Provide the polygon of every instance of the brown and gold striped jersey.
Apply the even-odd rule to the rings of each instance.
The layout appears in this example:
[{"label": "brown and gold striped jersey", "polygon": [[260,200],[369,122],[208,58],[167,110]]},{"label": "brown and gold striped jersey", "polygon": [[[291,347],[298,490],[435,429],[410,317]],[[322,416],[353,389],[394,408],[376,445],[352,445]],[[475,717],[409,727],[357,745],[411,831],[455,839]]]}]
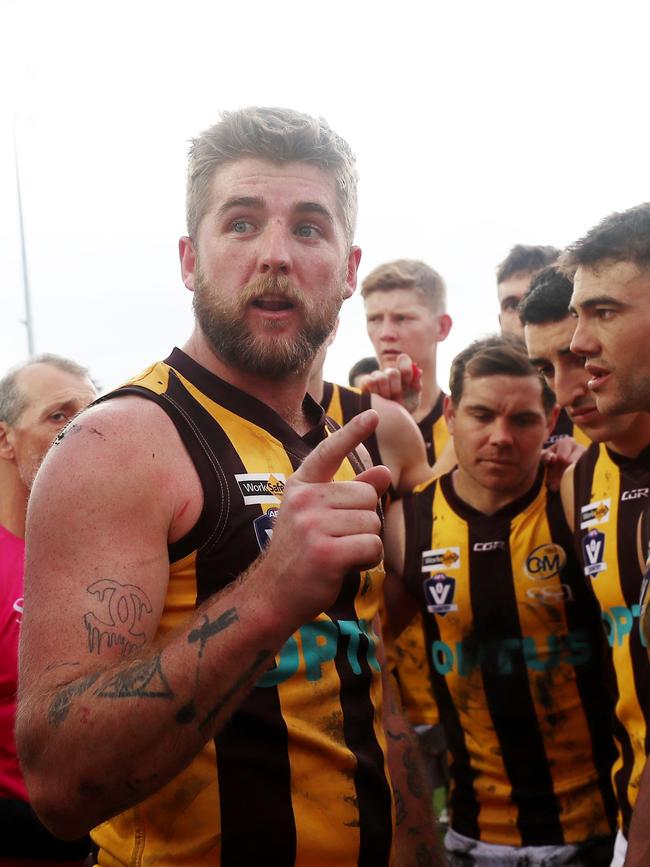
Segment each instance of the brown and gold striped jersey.
[{"label": "brown and gold striped jersey", "polygon": [[443,413],[443,407],[445,395],[442,391],[430,412],[422,419],[417,423],[425,443],[429,465],[433,466],[441,455],[449,438],[449,434],[446,422]]},{"label": "brown and gold striped jersey", "polygon": [[[426,652],[424,647],[421,615],[418,614],[397,639],[390,642],[388,656],[389,666],[395,675],[403,708],[412,724],[436,724],[438,717],[437,709],[430,690]],[[325,382],[322,403],[325,413],[341,426],[361,412],[371,407],[370,395],[348,387]],[[383,463],[377,438],[375,432],[364,442],[374,465]],[[383,506],[396,498],[395,486],[391,485]]]},{"label": "brown and gold striped jersey", "polygon": [[[144,802],[98,827],[92,835],[100,850],[99,863],[164,867],[236,867],[263,864],[291,867],[326,865],[389,865],[392,845],[393,805],[382,722],[382,686],[377,654],[379,640],[372,626],[382,594],[383,568],[349,572],[333,607],[302,627],[283,646],[272,669],[264,673],[230,719],[181,774]],[[286,480],[328,431],[322,411],[308,396],[303,408],[313,419],[313,429],[301,437],[267,406],[211,374],[177,348],[165,362],[156,364],[115,394],[137,394],[155,401],[171,417],[197,470],[204,492],[204,508],[196,525],[185,538],[169,546],[169,583],[160,629],[161,636],[190,616],[195,608],[246,570],[269,541]],[[352,479],[360,465],[354,455],[343,463],[335,478]]]},{"label": "brown and gold striped jersey", "polygon": [[622,829],[626,836],[650,744],[648,725],[650,718],[650,669],[645,641],[640,628],[640,595],[643,576],[639,562],[637,539],[638,522],[650,503],[650,448],[646,448],[636,459],[626,458],[608,449],[606,445],[593,443],[576,465],[574,471],[575,532],[583,561],[584,572],[598,599],[612,656],[615,681],[615,737],[619,751],[613,769],[613,781],[619,807]]},{"label": "brown and gold striped jersey", "polygon": [[457,833],[490,843],[519,846],[560,845],[611,833],[615,823],[615,803],[609,777],[614,750],[610,730],[611,701],[602,686],[604,637],[596,600],[584,581],[559,496],[548,492],[541,469],[530,492],[487,517],[456,496],[451,473],[420,487],[403,499],[406,535],[405,578],[423,613],[432,685],[452,759],[451,826]]}]

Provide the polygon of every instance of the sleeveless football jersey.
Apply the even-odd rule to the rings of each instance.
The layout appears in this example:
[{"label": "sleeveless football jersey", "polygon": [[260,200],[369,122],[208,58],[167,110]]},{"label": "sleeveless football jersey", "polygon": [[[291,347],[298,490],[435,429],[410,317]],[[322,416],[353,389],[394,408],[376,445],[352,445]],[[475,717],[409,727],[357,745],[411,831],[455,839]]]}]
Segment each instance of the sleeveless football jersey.
[{"label": "sleeveless football jersey", "polygon": [[602,686],[604,639],[597,603],[583,578],[558,495],[548,493],[541,470],[530,492],[489,517],[478,512],[456,497],[450,472],[403,499],[406,531],[405,579],[423,612],[432,685],[452,759],[451,827],[461,835],[490,843],[520,846],[560,845],[612,834],[616,806],[609,778],[614,750],[610,732],[611,702]]},{"label": "sleeveless football jersey", "polygon": [[619,753],[613,767],[613,780],[621,817],[622,828],[626,836],[650,742],[648,731],[650,715],[650,669],[645,641],[640,628],[640,593],[642,577],[637,548],[637,525],[650,500],[650,448],[646,448],[637,459],[628,459],[611,451],[603,444],[594,443],[576,464],[574,472],[575,533],[582,555],[584,572],[598,599],[612,655],[615,680],[615,736]]},{"label": "sleeveless football jersey", "polygon": [[[220,732],[179,775],[150,798],[95,829],[93,837],[100,850],[99,865],[215,867],[351,865],[389,865],[392,842],[392,792],[385,760],[381,676],[376,654],[379,640],[371,625],[382,595],[383,569],[349,572],[333,607],[299,629],[283,646],[272,669],[265,672]],[[303,407],[314,418],[314,427],[302,438],[265,404],[214,376],[176,348],[165,362],[154,365],[115,394],[137,394],[154,400],[172,419],[196,467],[204,492],[204,506],[196,526],[182,539],[169,546],[170,570],[169,585],[159,631],[162,635],[190,617],[196,607],[235,579],[254,561],[269,541],[286,480],[327,432],[322,411],[308,396]],[[351,454],[337,473],[336,479],[352,479],[361,463]]]},{"label": "sleeveless football jersey", "polygon": [[433,466],[441,454],[449,438],[449,434],[446,422],[443,413],[443,407],[445,395],[442,391],[430,412],[422,419],[417,423],[425,443],[429,465]]},{"label": "sleeveless football jersey", "polygon": [[[438,719],[437,709],[431,693],[423,636],[421,615],[418,614],[396,640],[387,642],[387,649],[389,666],[395,675],[403,707],[412,725],[435,724]],[[371,407],[370,395],[348,387],[325,382],[322,403],[325,413],[341,426],[361,412]],[[383,463],[375,431],[364,443],[375,465]],[[397,498],[394,486],[390,486],[384,505]]]}]

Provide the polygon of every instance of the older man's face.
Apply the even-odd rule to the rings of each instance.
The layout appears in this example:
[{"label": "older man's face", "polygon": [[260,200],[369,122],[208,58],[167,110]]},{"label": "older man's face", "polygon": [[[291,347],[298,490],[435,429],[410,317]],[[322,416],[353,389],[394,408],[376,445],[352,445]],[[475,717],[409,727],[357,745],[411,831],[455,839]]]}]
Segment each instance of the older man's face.
[{"label": "older man's face", "polygon": [[18,374],[17,385],[26,405],[15,423],[7,428],[7,439],[22,482],[27,488],[31,489],[37,470],[56,436],[74,415],[91,403],[96,398],[96,390],[89,379],[57,368],[47,363],[37,363],[26,368]]}]

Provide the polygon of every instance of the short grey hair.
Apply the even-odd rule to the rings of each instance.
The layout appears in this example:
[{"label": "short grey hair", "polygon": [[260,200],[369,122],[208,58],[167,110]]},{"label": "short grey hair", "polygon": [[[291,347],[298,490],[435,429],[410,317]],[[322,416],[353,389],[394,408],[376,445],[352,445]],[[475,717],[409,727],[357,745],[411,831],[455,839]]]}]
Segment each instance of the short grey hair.
[{"label": "short grey hair", "polygon": [[18,383],[20,374],[26,369],[37,364],[47,364],[60,370],[82,378],[86,378],[92,382],[88,368],[84,367],[73,360],[55,354],[43,353],[32,358],[10,369],[0,380],[0,421],[12,425],[16,423],[27,406],[27,400]]},{"label": "short grey hair", "polygon": [[348,143],[331,129],[325,120],[287,108],[249,107],[242,110],[222,113],[219,122],[207,129],[191,141],[187,177],[186,200],[186,215],[188,235],[195,241],[199,225],[207,209],[211,182],[219,166],[247,157],[263,158],[275,162],[304,162],[312,164],[332,174],[334,178],[348,243],[352,244],[357,220],[357,175],[354,155]]}]

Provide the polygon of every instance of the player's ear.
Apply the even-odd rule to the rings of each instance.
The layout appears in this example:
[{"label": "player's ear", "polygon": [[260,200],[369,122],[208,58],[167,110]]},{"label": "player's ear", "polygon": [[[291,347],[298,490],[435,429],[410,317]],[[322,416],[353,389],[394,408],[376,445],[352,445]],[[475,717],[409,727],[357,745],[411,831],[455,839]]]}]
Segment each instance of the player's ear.
[{"label": "player's ear", "polygon": [[349,298],[355,290],[357,285],[357,280],[358,270],[361,259],[362,252],[360,247],[356,246],[352,246],[348,255],[345,283],[346,290],[344,298]]},{"label": "player's ear", "polygon": [[444,313],[437,317],[436,332],[436,341],[440,342],[446,339],[451,329],[453,322],[451,318],[448,314]]},{"label": "player's ear", "polygon": [[561,410],[559,405],[555,404],[550,411],[547,416],[547,426],[546,441],[550,437],[555,427],[556,423]]},{"label": "player's ear", "polygon": [[182,236],[179,241],[179,255],[181,267],[182,278],[186,287],[194,292],[195,285],[194,284],[197,259],[193,241],[189,236]]},{"label": "player's ear", "polygon": [[11,426],[5,422],[0,422],[0,459],[13,461],[14,457],[14,451],[11,434],[12,430]]},{"label": "player's ear", "polygon": [[450,435],[454,436],[455,414],[455,407],[451,397],[446,394],[443,404],[443,412]]}]

